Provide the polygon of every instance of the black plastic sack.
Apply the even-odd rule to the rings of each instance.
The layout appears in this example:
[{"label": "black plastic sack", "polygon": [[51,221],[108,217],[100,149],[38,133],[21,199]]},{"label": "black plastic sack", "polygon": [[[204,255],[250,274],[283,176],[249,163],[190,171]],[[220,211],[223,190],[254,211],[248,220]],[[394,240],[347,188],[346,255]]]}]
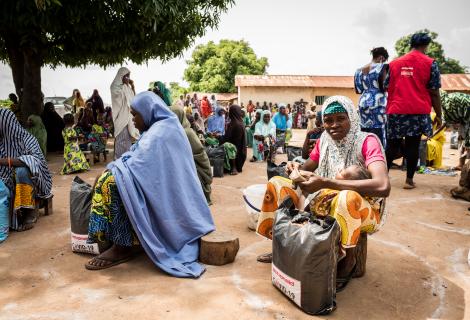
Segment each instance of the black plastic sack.
[{"label": "black plastic sack", "polygon": [[286,149],[287,157],[288,161],[293,161],[295,157],[302,156],[302,150],[304,150],[300,147],[292,146],[287,146]]},{"label": "black plastic sack", "polygon": [[224,177],[224,158],[215,158],[210,161],[213,168],[213,177]]},{"label": "black plastic sack", "polygon": [[309,314],[322,315],[332,313],[336,308],[336,279],[337,265],[340,237],[340,228],[335,219],[329,216],[323,219],[316,218],[307,213],[294,209],[292,199],[287,198],[281,205],[277,211],[273,229],[273,243],[272,283],[276,287],[304,311]]},{"label": "black plastic sack", "polygon": [[282,162],[281,164],[277,165],[269,160],[267,160],[267,172],[268,182],[272,177],[276,176],[280,176],[283,177],[288,178],[287,174],[285,172],[285,168],[287,164],[286,162]]},{"label": "black plastic sack", "polygon": [[88,228],[90,216],[92,195],[93,195],[93,190],[92,186],[85,182],[80,178],[77,175],[72,182],[70,194],[70,210],[71,232],[72,251],[84,253],[99,254],[100,250],[97,243],[91,244],[87,244],[88,236]]},{"label": "black plastic sack", "polygon": [[206,147],[206,152],[210,160],[215,159],[224,159],[225,155],[225,150],[223,146],[223,145],[219,146],[210,146]]}]

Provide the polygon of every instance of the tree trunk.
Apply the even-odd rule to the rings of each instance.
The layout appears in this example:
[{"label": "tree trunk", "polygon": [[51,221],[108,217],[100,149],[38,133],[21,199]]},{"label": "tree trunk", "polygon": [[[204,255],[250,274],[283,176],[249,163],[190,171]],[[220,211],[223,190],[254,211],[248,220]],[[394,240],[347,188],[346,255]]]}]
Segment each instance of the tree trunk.
[{"label": "tree trunk", "polygon": [[41,68],[43,61],[42,56],[36,51],[31,48],[23,48],[24,66],[23,91],[20,105],[21,109],[23,124],[31,114],[41,115],[43,108],[43,98],[41,90]]},{"label": "tree trunk", "polygon": [[40,41],[32,42],[28,45],[21,46],[20,42],[22,37],[15,30],[2,30],[2,36],[5,40],[5,44],[8,56],[9,64],[12,70],[12,75],[15,87],[19,100],[19,107],[21,111],[22,119],[23,124],[31,114],[41,115],[43,109],[43,105],[41,87],[41,67],[43,63],[42,51]]},{"label": "tree trunk", "polygon": [[12,43],[10,44],[7,40],[6,44],[9,61],[10,66],[12,70],[12,74],[16,92],[17,96],[21,99],[22,90],[23,86],[24,72],[24,59],[23,54],[19,48],[19,46],[17,46]]}]

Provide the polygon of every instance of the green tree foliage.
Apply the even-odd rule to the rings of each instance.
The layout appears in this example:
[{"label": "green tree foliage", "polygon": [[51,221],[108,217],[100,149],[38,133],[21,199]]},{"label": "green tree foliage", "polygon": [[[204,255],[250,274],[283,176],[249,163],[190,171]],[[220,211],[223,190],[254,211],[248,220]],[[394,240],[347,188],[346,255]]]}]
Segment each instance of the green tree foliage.
[{"label": "green tree foliage", "polygon": [[235,82],[235,76],[243,74],[248,75],[260,75],[265,74],[268,64],[268,60],[264,57],[258,58],[253,50],[246,41],[221,40],[218,45],[211,41],[205,45],[200,45],[195,48],[191,60],[187,61],[188,65],[184,73],[184,79],[189,82],[191,91],[208,92],[219,92],[223,93],[230,92],[236,92]]},{"label": "green tree foliage", "polygon": [[[454,73],[466,73],[467,67],[461,65],[459,61],[445,56],[444,50],[441,44],[436,41],[438,34],[434,32],[425,29],[416,32],[425,32],[429,34],[433,40],[428,47],[427,54],[438,62],[441,73],[445,74]],[[412,33],[401,38],[397,41],[395,45],[395,49],[398,55],[401,56],[407,53],[411,50],[410,42],[412,35]]]},{"label": "green tree foliage", "polygon": [[208,27],[217,27],[221,14],[233,4],[233,0],[115,0],[111,1],[79,0],[0,0],[0,60],[5,61],[11,66],[15,85],[24,118],[33,113],[39,114],[42,110],[40,69],[45,65],[55,66],[62,65],[72,67],[96,64],[103,67],[120,64],[128,60],[139,64],[155,57],[165,61],[179,55],[193,43],[194,39],[203,35]]},{"label": "green tree foliage", "polygon": [[169,84],[169,88],[171,91],[172,98],[173,102],[173,104],[177,102],[182,94],[184,97],[185,98],[189,91],[189,89],[182,86],[177,82],[170,82]]}]

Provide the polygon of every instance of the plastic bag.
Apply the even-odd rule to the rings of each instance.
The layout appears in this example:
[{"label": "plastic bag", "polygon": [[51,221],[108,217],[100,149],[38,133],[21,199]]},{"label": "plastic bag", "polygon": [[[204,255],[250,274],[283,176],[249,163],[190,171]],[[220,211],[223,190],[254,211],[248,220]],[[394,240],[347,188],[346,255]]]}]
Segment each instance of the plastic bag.
[{"label": "plastic bag", "polygon": [[301,158],[302,154],[302,150],[304,150],[300,147],[291,146],[287,146],[286,149],[287,157],[288,161],[293,161],[294,159],[295,158],[300,156]]},{"label": "plastic bag", "polygon": [[9,230],[9,224],[10,202],[10,191],[8,187],[0,179],[0,243],[6,240],[8,236]]},{"label": "plastic bag", "polygon": [[72,182],[70,194],[70,210],[71,232],[71,237],[72,251],[77,252],[95,254],[100,254],[100,249],[97,243],[89,244],[87,243],[88,237],[88,228],[90,216],[92,195],[93,195],[93,190],[92,186],[85,182],[77,176],[76,176]]},{"label": "plastic bag", "polygon": [[295,209],[291,198],[287,198],[280,206],[277,212],[273,229],[273,247],[272,284],[307,313],[319,315],[332,313],[336,308],[336,276],[340,237],[340,227],[334,218],[328,216],[323,219],[316,218],[309,214]]},{"label": "plastic bag", "polygon": [[223,145],[219,146],[215,146],[217,147],[212,146],[206,147],[206,152],[211,162],[212,162],[213,159],[224,159],[225,155],[225,150]]},{"label": "plastic bag", "polygon": [[224,158],[213,158],[215,159],[210,159],[210,162],[212,166],[213,170],[213,177],[224,177]]},{"label": "plastic bag", "polygon": [[287,164],[286,162],[282,162],[281,164],[277,165],[275,163],[268,160],[267,163],[267,173],[268,181],[275,176],[279,176],[283,177],[288,178],[287,174],[285,172],[285,168]]}]

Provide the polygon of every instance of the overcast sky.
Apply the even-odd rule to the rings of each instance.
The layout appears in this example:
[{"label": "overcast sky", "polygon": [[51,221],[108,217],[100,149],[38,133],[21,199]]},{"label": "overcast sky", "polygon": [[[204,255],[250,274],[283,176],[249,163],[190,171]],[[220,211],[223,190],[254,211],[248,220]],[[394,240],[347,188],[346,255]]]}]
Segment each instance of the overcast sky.
[{"label": "overcast sky", "polygon": [[[258,56],[266,56],[269,62],[268,74],[341,75],[351,75],[356,68],[368,62],[370,58],[369,51],[375,46],[385,46],[392,57],[396,54],[393,47],[396,40],[402,36],[424,28],[432,30],[439,34],[438,41],[442,43],[447,56],[460,60],[465,65],[470,66],[470,20],[467,15],[470,10],[470,0],[448,0],[444,1],[416,0],[330,0],[326,1],[312,0],[292,0],[288,2],[279,0],[236,0],[236,4],[222,16],[221,22],[217,30],[208,30],[204,37],[196,40],[195,45],[222,39],[243,39],[249,42]],[[70,96],[73,88],[79,88],[85,97],[91,95],[93,89],[97,88],[106,102],[110,101],[109,86],[119,66],[109,68],[105,70],[95,66],[90,66],[85,69],[51,68],[45,67],[42,72],[42,87],[46,96]],[[181,82],[186,63],[192,51],[190,47],[180,59],[175,59],[163,64],[157,60],[149,61],[147,65],[129,65],[138,92],[146,89],[150,81],[160,80],[166,82],[174,81]],[[0,98],[6,98],[9,93],[14,91],[10,67],[0,64]]]}]

